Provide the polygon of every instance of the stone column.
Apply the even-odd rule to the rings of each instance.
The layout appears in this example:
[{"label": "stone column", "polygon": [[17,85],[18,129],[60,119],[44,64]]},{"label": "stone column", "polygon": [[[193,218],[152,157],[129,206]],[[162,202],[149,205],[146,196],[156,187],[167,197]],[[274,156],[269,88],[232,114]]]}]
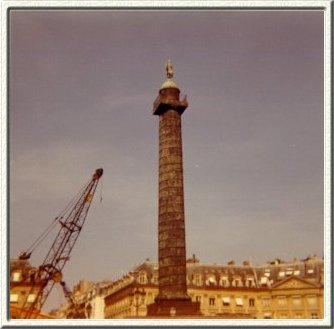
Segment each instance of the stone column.
[{"label": "stone column", "polygon": [[186,273],[185,229],[184,214],[183,172],[182,155],[181,116],[175,109],[171,108],[160,115],[159,128],[159,240],[159,294],[158,298],[187,298]]},{"label": "stone column", "polygon": [[183,170],[182,149],[181,116],[188,105],[186,97],[180,97],[180,91],[175,82],[171,79],[173,75],[167,73],[167,79],[160,88],[159,95],[154,104],[153,114],[159,115],[159,221],[158,225],[159,263],[159,293],[155,300],[155,303],[148,306],[148,315],[161,315],[165,316],[176,315],[193,315],[199,313],[199,303],[192,303],[190,298],[187,293],[185,228],[184,207]]}]

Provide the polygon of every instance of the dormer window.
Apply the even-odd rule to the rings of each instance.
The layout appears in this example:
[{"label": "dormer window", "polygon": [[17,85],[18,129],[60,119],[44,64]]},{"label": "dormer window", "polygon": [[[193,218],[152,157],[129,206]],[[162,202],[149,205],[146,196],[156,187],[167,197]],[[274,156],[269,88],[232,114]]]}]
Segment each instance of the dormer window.
[{"label": "dormer window", "polygon": [[235,277],[232,282],[232,286],[237,287],[242,287],[242,282],[240,277]]},{"label": "dormer window", "polygon": [[287,269],[286,274],[288,276],[292,275],[293,273],[293,269]]},{"label": "dormer window", "polygon": [[157,284],[158,282],[158,273],[154,273],[152,277],[152,282],[153,284]]},{"label": "dormer window", "polygon": [[266,285],[268,282],[268,278],[264,276],[265,277],[261,277],[260,282],[261,285]]},{"label": "dormer window", "polygon": [[202,285],[201,284],[201,275],[200,274],[196,274],[194,278],[194,284],[198,286]]},{"label": "dormer window", "polygon": [[249,287],[253,287],[255,286],[255,282],[253,277],[247,277],[246,282],[246,286]]},{"label": "dormer window", "polygon": [[139,283],[141,284],[145,284],[146,282],[146,273],[144,272],[140,272],[139,275]]},{"label": "dormer window", "polygon": [[228,287],[229,285],[228,278],[226,277],[222,277],[220,280],[220,285],[224,287]]},{"label": "dormer window", "polygon": [[13,282],[17,282],[21,281],[21,272],[14,272],[12,276],[12,280]]},{"label": "dormer window", "polygon": [[213,276],[209,276],[206,281],[206,285],[210,285],[211,286],[216,285],[216,278]]}]

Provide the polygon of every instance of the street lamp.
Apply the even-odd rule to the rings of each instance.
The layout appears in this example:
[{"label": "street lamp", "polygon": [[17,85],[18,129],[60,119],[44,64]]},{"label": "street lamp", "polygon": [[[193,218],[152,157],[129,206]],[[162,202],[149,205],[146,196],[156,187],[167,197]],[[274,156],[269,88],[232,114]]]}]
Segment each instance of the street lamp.
[{"label": "street lamp", "polygon": [[134,304],[136,308],[136,315],[138,318],[139,312],[139,305],[142,303],[139,301],[141,297],[145,296],[146,293],[145,293],[144,289],[140,291],[138,287],[136,287],[136,288],[133,292],[132,294],[134,299]]},{"label": "street lamp", "polygon": [[86,304],[85,310],[85,314],[86,318],[89,318],[87,319],[91,318],[92,307],[90,303],[87,305]]}]

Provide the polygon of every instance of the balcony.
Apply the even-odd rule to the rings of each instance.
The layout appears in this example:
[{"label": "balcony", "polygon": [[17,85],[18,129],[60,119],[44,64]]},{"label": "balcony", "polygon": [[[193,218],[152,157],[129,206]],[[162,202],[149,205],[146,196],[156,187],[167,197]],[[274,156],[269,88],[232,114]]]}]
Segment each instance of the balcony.
[{"label": "balcony", "polygon": [[187,95],[181,94],[180,95],[179,99],[175,99],[164,97],[160,95],[156,98],[153,104],[153,114],[158,115],[159,115],[163,114],[166,110],[170,109],[174,109],[181,115],[188,106]]}]

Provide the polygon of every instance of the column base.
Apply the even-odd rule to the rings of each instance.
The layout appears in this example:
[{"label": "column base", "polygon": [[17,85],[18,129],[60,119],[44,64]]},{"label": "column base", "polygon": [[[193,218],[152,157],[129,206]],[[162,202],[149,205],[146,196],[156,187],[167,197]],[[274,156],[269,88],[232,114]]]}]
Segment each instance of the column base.
[{"label": "column base", "polygon": [[201,315],[200,310],[200,302],[193,302],[189,299],[157,299],[154,304],[147,305],[147,316],[160,316],[169,317],[187,315]]}]

